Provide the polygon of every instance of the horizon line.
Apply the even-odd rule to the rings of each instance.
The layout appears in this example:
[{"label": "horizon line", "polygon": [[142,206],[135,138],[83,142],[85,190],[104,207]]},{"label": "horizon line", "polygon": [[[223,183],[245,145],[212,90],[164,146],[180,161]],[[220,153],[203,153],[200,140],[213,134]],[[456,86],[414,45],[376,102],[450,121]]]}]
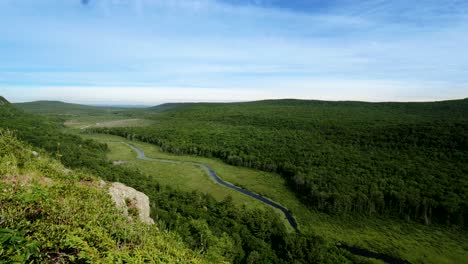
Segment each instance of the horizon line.
[{"label": "horizon line", "polygon": [[468,97],[440,99],[433,100],[429,99],[415,100],[385,100],[381,101],[361,100],[325,100],[321,99],[299,98],[267,98],[251,100],[196,100],[192,101],[182,100],[167,100],[151,103],[144,103],[135,101],[119,102],[108,102],[104,101],[98,102],[62,100],[56,100],[52,99],[48,100],[40,99],[42,100],[10,100],[4,97],[8,101],[13,104],[45,102],[56,102],[68,104],[74,104],[90,106],[103,107],[152,107],[167,104],[199,104],[204,103],[211,104],[209,103],[216,104],[243,103],[267,101],[283,101],[287,100],[302,101],[310,101],[333,102],[350,102],[373,103],[423,103],[453,101],[459,101],[468,100]]}]

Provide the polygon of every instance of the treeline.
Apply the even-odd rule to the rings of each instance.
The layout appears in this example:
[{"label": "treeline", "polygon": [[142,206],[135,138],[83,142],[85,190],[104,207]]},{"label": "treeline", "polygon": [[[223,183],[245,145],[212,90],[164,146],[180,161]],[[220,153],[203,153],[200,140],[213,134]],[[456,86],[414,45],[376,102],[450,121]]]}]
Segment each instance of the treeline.
[{"label": "treeline", "polygon": [[369,216],[376,215],[401,218],[430,224],[434,222],[465,227],[468,214],[468,100],[450,102],[413,104],[372,104],[348,102],[339,103],[292,101],[271,101],[237,104],[193,104],[157,113],[158,124],[153,127],[137,128],[89,129],[90,132],[107,133],[156,144],[166,151],[178,154],[191,154],[219,158],[230,164],[275,172],[285,177],[304,203],[313,208],[332,214],[357,214]]},{"label": "treeline", "polygon": [[188,247],[202,255],[207,259],[217,262],[223,260],[234,263],[362,263],[362,260],[345,251],[327,243],[321,238],[313,235],[289,233],[285,230],[284,222],[270,209],[248,209],[235,206],[230,199],[219,202],[209,195],[196,192],[188,193],[175,190],[167,186],[161,186],[150,176],[125,166],[115,166],[106,159],[107,146],[91,140],[84,140],[77,136],[61,133],[59,129],[60,125],[47,118],[28,114],[18,110],[9,105],[0,105],[0,128],[12,130],[21,139],[29,143],[38,151],[45,151],[60,160],[67,167],[96,175],[108,181],[117,181],[133,187],[149,196],[151,208],[151,215],[161,229],[178,234]]}]

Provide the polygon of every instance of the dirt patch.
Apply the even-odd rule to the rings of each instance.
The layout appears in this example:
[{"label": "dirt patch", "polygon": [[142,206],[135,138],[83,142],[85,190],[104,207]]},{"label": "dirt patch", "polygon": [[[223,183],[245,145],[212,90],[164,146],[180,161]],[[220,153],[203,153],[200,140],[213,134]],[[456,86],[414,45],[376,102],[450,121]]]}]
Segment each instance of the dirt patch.
[{"label": "dirt patch", "polygon": [[39,182],[42,186],[43,185],[49,186],[53,184],[53,180],[51,178],[45,177],[41,177],[39,178]]},{"label": "dirt patch", "polygon": [[15,175],[13,176],[4,176],[2,179],[3,182],[10,184],[17,184],[22,186],[30,184],[30,183],[32,180],[32,175]]},{"label": "dirt patch", "polygon": [[52,185],[54,181],[50,178],[46,177],[33,177],[33,175],[29,174],[24,174],[26,175],[21,175],[7,176],[3,177],[2,180],[3,182],[14,185],[18,185],[23,186],[30,185],[32,181],[36,179],[40,185],[48,186]]}]

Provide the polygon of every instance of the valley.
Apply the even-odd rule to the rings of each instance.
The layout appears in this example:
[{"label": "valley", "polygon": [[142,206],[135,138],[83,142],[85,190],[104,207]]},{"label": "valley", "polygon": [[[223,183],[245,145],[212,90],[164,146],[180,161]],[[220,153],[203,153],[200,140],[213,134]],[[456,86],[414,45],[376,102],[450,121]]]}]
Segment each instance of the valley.
[{"label": "valley", "polygon": [[[306,203],[291,185],[291,180],[280,170],[273,171],[263,164],[257,169],[247,163],[241,155],[245,149],[239,153],[240,160],[206,151],[201,143],[206,139],[226,145],[226,149],[233,148],[233,137],[243,138],[241,131],[257,138],[259,137],[251,132],[264,134],[263,147],[269,146],[267,133],[254,130],[277,126],[273,120],[281,120],[281,113],[274,113],[275,118],[266,123],[257,118],[266,118],[261,112],[274,110],[265,102],[243,104],[242,108],[251,108],[250,114],[240,112],[237,104],[203,105],[182,105],[149,109],[95,109],[77,113],[76,105],[69,111],[65,103],[58,112],[47,110],[43,116],[45,121],[58,125],[64,139],[68,136],[105,147],[106,151],[97,153],[96,159],[117,164],[109,166],[109,174],[89,161],[87,166],[105,178],[120,181],[148,194],[152,203],[151,215],[162,228],[180,234],[186,234],[174,220],[182,216],[210,220],[214,212],[206,207],[211,203],[232,206],[232,210],[238,210],[271,212],[286,236],[296,237],[294,226],[296,222],[302,237],[321,237],[325,247],[338,248],[344,245],[388,256],[398,261],[413,263],[463,263],[467,256],[468,239],[464,228],[436,223],[425,225],[424,221],[403,219],[396,215],[347,213],[321,210]],[[286,128],[295,129],[299,133],[309,126],[305,112],[320,114],[320,110],[334,114],[337,106],[321,106],[314,102],[302,102],[272,101],[277,112],[280,108],[276,106],[285,104],[289,116],[296,110],[295,118],[270,132],[276,135],[279,131],[289,138]],[[249,196],[216,183],[206,172],[207,168],[200,164],[206,164],[223,180],[277,202],[293,215],[294,222],[288,221],[283,212]],[[385,111],[379,110],[373,118],[377,123],[388,122],[404,126],[415,123],[414,114],[421,110],[410,104],[413,114],[396,122],[387,112],[397,108],[384,105]],[[171,208],[169,197],[173,195],[183,203],[185,193],[195,195],[193,202],[200,203],[203,198],[207,200],[198,205],[208,210],[205,215],[190,209],[191,205],[178,204]],[[464,127],[465,102],[454,102],[450,119],[445,121]],[[340,248],[333,255],[357,262],[380,262],[371,258],[353,257]],[[416,123],[424,122],[447,117],[443,112],[424,110],[426,106],[422,105],[423,110],[432,113]],[[353,126],[357,122],[363,124],[365,117],[356,112],[351,120],[341,119],[341,123]],[[293,139],[277,139],[276,143],[279,150],[286,141],[292,150],[295,146]],[[212,121],[205,120],[211,114],[204,112],[211,107],[217,107],[222,116],[209,117]],[[347,103],[336,103],[340,107],[345,107],[354,112],[363,105],[351,106]],[[317,107],[313,111],[305,109],[297,103]],[[313,134],[325,142],[332,136]],[[142,152],[151,159],[171,161],[163,162],[142,159]],[[59,158],[67,163],[65,152],[60,152]],[[154,141],[156,134],[145,134],[159,132],[161,141]],[[214,233],[218,229],[217,224],[210,228]],[[208,201],[203,195],[213,197],[214,201]],[[180,116],[190,113],[190,120]],[[208,126],[215,133],[202,130]],[[324,120],[312,121],[321,126]],[[115,174],[114,170],[130,171]],[[174,141],[172,135],[178,135],[178,141]],[[229,135],[222,131],[229,127]],[[27,115],[18,113],[25,120]],[[83,158],[75,158],[70,164]],[[204,110],[203,115],[197,114],[200,110]],[[461,157],[467,153],[460,150]],[[331,131],[328,125],[323,130]],[[141,175],[136,178],[129,174]],[[244,115],[238,120],[238,114]],[[258,156],[262,152],[254,151]],[[225,137],[221,142],[219,136]],[[463,177],[458,179],[463,183]],[[51,150],[57,147],[50,146]],[[339,153],[345,156],[350,154]]]},{"label": "valley", "polygon": [[[411,262],[417,262],[423,255],[424,262],[433,263],[450,263],[464,259],[464,246],[467,242],[463,233],[459,234],[439,225],[427,226],[394,218],[390,220],[384,217],[367,217],[354,214],[350,216],[339,214],[332,215],[318,211],[312,210],[302,203],[290,188],[285,178],[275,173],[250,169],[226,164],[218,158],[207,158],[182,154],[172,150],[176,155],[162,151],[160,147],[151,144],[125,140],[143,149],[148,156],[157,158],[178,160],[188,162],[199,162],[210,166],[224,179],[236,185],[253,191],[280,203],[290,210],[296,219],[302,232],[319,235],[331,240],[344,243],[373,251],[401,257]],[[129,150],[124,150],[125,146],[117,144],[124,138],[105,134],[88,134],[78,130],[76,126],[70,126],[65,129],[69,133],[78,133],[83,137],[109,144],[111,150],[108,156],[111,160],[119,160],[132,161],[123,166],[135,166],[150,174],[154,174],[158,182],[171,185],[186,191],[196,190],[211,194],[220,201],[229,195],[238,206],[261,207],[264,206],[247,197],[218,188],[213,184],[201,170],[195,173],[196,168],[187,168],[183,166],[173,167],[169,171],[170,164],[161,164],[143,165],[129,154]],[[182,105],[168,108],[176,110],[165,114],[167,107],[163,106],[164,111],[150,111],[139,109],[130,110],[119,114],[124,115],[121,121],[129,118],[141,118],[156,123],[146,122],[141,122],[141,128],[129,128],[136,132],[159,126],[163,132],[167,125],[179,122],[177,115],[183,114],[190,105]],[[87,115],[82,115],[83,124],[93,126],[90,130],[96,129],[93,125],[97,123],[104,124],[110,120],[108,116],[93,117],[92,122],[86,123]],[[113,128],[119,131],[112,117],[112,126],[107,127],[103,126],[97,132],[103,133],[114,132],[107,130]],[[379,110],[376,117],[384,120],[391,116]],[[187,124],[193,124],[194,119],[203,124],[207,124],[199,114],[195,116],[201,120],[195,118]],[[422,103],[421,107],[411,106],[416,113],[427,107]],[[222,111],[224,119],[229,118],[235,113]],[[453,115],[451,119],[463,120],[463,115]],[[360,112],[356,112],[355,121],[351,120],[341,122],[357,122]],[[304,113],[298,112],[295,118],[305,118]],[[408,115],[409,119],[403,122],[414,122],[414,116]],[[394,108],[384,104],[383,110],[388,111]],[[195,113],[200,109],[205,105],[195,105]],[[260,107],[261,111],[268,111],[268,107]],[[138,139],[138,134],[126,135]],[[427,116],[427,121],[438,117]],[[344,107],[349,107],[349,103],[343,103]],[[202,112],[205,117],[210,113]],[[291,227],[286,224],[284,225],[292,231]],[[189,181],[185,175],[191,175]],[[176,179],[171,175],[179,175]],[[174,124],[167,128],[173,129]],[[358,109],[364,106],[356,105]],[[197,134],[204,139],[204,135]],[[440,245],[447,245],[446,249]],[[220,109],[226,108],[223,104]],[[166,170],[166,174],[160,173]],[[212,123],[207,125],[213,127]],[[294,110],[290,105],[289,109]],[[395,122],[389,120],[385,122]],[[445,241],[440,243],[435,241]]]}]

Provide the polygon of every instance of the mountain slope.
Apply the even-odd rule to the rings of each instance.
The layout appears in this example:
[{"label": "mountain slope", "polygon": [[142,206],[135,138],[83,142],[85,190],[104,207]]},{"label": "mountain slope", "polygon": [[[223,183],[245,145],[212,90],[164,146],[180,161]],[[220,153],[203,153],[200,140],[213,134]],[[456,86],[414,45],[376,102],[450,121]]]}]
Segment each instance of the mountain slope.
[{"label": "mountain slope", "polygon": [[22,140],[27,142],[37,148],[44,149],[52,154],[68,167],[78,167],[89,166],[102,159],[103,152],[107,146],[94,142],[82,140],[79,136],[63,134],[59,129],[61,125],[49,118],[24,112],[13,105],[4,103],[0,108],[0,128],[3,128],[16,131],[16,135]]},{"label": "mountain slope", "polygon": [[33,102],[19,103],[15,103],[14,106],[19,108],[29,113],[44,114],[65,115],[69,115],[74,116],[74,115],[106,113],[123,110],[122,108],[114,107],[104,107],[85,105],[69,103],[58,101],[35,101]]},{"label": "mountain slope", "polygon": [[9,132],[0,129],[0,201],[0,212],[2,212],[0,224],[0,262],[17,263],[30,262],[37,263],[121,263],[160,262],[173,263],[186,262],[201,263],[206,262],[194,252],[188,249],[172,234],[159,231],[156,226],[144,224],[138,221],[128,222],[127,218],[117,210],[107,192],[107,188],[98,182],[98,178],[85,173],[67,170],[63,165],[42,153],[38,155],[26,145],[18,140]]}]

